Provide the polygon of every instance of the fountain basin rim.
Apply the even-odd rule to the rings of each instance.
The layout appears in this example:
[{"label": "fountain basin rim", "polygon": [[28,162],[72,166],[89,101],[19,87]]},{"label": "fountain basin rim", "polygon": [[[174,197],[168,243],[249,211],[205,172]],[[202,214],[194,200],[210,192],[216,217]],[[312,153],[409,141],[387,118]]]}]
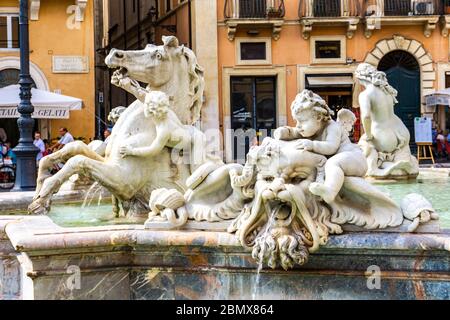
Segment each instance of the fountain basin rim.
[{"label": "fountain basin rim", "polygon": [[[129,225],[90,227],[63,228],[55,224],[48,216],[0,216],[0,239],[9,240],[17,252],[26,252],[30,255],[55,255],[65,251],[92,252],[122,248],[127,251],[150,247],[172,246],[185,247],[219,248],[226,250],[245,252],[235,235],[224,232],[184,230],[170,231],[161,231],[145,230],[143,225]],[[359,252],[383,252],[387,251],[398,252],[442,251],[449,256],[450,253],[445,251],[450,249],[450,232],[446,231],[440,234],[416,234],[377,232],[354,232],[341,235],[331,236],[327,245],[323,247],[319,253],[344,250],[355,250]]]}]

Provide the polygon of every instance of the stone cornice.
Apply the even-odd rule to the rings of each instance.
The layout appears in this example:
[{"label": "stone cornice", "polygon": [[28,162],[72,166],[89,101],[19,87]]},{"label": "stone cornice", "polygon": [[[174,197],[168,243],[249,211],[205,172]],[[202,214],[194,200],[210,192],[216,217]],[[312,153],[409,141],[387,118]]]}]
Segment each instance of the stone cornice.
[{"label": "stone cornice", "polygon": [[440,16],[434,15],[428,16],[409,16],[405,17],[391,16],[385,16],[377,17],[379,16],[369,17],[365,18],[365,34],[366,38],[370,38],[374,30],[380,29],[385,25],[423,25],[424,27],[423,32],[426,37],[430,37],[432,33],[436,28],[436,26],[439,21]]},{"label": "stone cornice", "polygon": [[327,18],[305,17],[300,20],[300,24],[302,25],[302,35],[305,40],[309,39],[311,33],[314,25],[322,26],[331,25],[343,25],[347,26],[347,30],[346,34],[347,38],[352,39],[357,29],[360,19],[357,17],[349,17]]},{"label": "stone cornice", "polygon": [[238,28],[241,27],[255,28],[268,27],[272,27],[272,38],[277,41],[280,37],[281,30],[284,23],[284,19],[280,18],[281,19],[239,19],[231,18],[227,20],[226,19],[225,23],[228,28],[228,40],[233,41]]}]

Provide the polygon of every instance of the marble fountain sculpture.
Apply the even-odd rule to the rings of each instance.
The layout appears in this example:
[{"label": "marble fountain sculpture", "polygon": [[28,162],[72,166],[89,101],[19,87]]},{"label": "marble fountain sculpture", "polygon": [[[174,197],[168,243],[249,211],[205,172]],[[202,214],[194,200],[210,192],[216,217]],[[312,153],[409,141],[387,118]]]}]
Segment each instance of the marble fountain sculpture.
[{"label": "marble fountain sculpture", "polygon": [[[408,195],[407,203],[400,206],[365,179],[366,173],[372,176],[381,176],[401,174],[413,175],[417,173],[417,164],[408,149],[409,137],[402,124],[392,111],[395,93],[379,72],[367,65],[362,65],[356,74],[366,88],[360,98],[367,134],[361,147],[350,142],[349,134],[356,118],[350,111],[340,111],[337,122],[332,120],[332,112],[321,97],[308,90],[302,91],[291,105],[292,116],[297,122],[296,127],[283,127],[276,130],[273,138],[266,138],[261,145],[250,149],[245,165],[225,164],[208,146],[205,135],[194,126],[200,115],[204,88],[203,71],[191,50],[180,45],[175,37],[163,37],[163,46],[148,45],[144,50],[134,51],[112,50],[106,60],[107,65],[115,70],[111,83],[134,95],[138,99],[126,109],[114,110],[112,115],[117,121],[103,157],[81,142],[74,142],[60,151],[45,158],[41,163],[35,197],[29,208],[29,213],[44,214],[50,210],[52,196],[69,177],[75,174],[82,174],[94,180],[112,193],[114,212],[130,216],[150,215],[144,227],[148,230],[178,232],[189,224],[202,223],[197,229],[215,230],[214,226],[225,224],[228,232],[235,235],[243,247],[252,251],[252,256],[260,265],[267,264],[273,268],[280,266],[286,270],[307,263],[310,253],[316,252],[329,241],[331,236],[341,234],[348,230],[371,231],[386,229],[412,233],[421,225],[439,217],[427,200],[417,194]],[[54,176],[47,176],[47,168],[58,162],[65,162],[64,168]],[[446,237],[437,241],[434,246],[450,250],[450,243]],[[146,88],[141,87],[140,83],[148,84]]]},{"label": "marble fountain sculpture", "polygon": [[365,133],[361,138],[360,143],[367,159],[368,167],[367,175],[376,179],[405,179],[416,178],[419,173],[419,165],[417,159],[411,155],[410,146],[410,135],[409,131],[401,120],[394,112],[398,92],[389,84],[385,73],[377,70],[375,67],[367,63],[363,63],[358,66],[355,75],[365,89],[359,96],[359,100],[362,122]]}]

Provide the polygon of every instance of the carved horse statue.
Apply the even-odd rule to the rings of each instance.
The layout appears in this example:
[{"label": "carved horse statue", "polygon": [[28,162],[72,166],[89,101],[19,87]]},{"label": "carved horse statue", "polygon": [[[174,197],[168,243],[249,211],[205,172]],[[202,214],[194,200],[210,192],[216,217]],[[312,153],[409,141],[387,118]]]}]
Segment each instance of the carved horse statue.
[{"label": "carved horse statue", "polygon": [[[144,50],[130,51],[112,50],[106,60],[106,64],[111,68],[117,69],[112,78],[112,83],[134,94],[138,100],[131,104],[121,115],[113,130],[104,157],[100,156],[85,144],[79,141],[68,144],[61,150],[42,159],[40,164],[37,182],[37,188],[33,202],[29,207],[29,213],[46,214],[50,208],[52,195],[58,191],[62,184],[75,174],[82,174],[96,181],[113,194],[114,212],[118,214],[119,202],[126,213],[141,214],[149,212],[148,201],[153,190],[163,188],[175,189],[183,193],[186,191],[186,180],[191,175],[189,163],[174,163],[171,149],[165,148],[158,154],[149,158],[131,157],[122,157],[120,150],[125,144],[134,147],[149,147],[156,138],[155,124],[144,116],[144,103],[145,93],[156,90],[164,92],[171,98],[174,111],[184,125],[191,125],[200,118],[204,85],[203,70],[198,64],[194,53],[189,49],[179,45],[178,40],[174,37],[163,37],[163,46],[148,45]],[[49,172],[49,168],[58,163],[65,163],[62,169],[52,177]],[[148,84],[147,88],[141,88],[139,82]]]}]

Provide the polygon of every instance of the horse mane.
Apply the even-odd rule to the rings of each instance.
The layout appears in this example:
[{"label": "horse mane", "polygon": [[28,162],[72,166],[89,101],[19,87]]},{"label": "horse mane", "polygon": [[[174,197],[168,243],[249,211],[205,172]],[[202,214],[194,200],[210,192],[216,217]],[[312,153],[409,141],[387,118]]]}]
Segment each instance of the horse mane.
[{"label": "horse mane", "polygon": [[187,60],[188,65],[189,81],[189,95],[192,99],[190,107],[191,116],[192,124],[201,118],[201,110],[203,103],[203,95],[205,87],[204,73],[204,69],[198,64],[197,59],[193,51],[188,48],[184,48],[183,53]]}]

